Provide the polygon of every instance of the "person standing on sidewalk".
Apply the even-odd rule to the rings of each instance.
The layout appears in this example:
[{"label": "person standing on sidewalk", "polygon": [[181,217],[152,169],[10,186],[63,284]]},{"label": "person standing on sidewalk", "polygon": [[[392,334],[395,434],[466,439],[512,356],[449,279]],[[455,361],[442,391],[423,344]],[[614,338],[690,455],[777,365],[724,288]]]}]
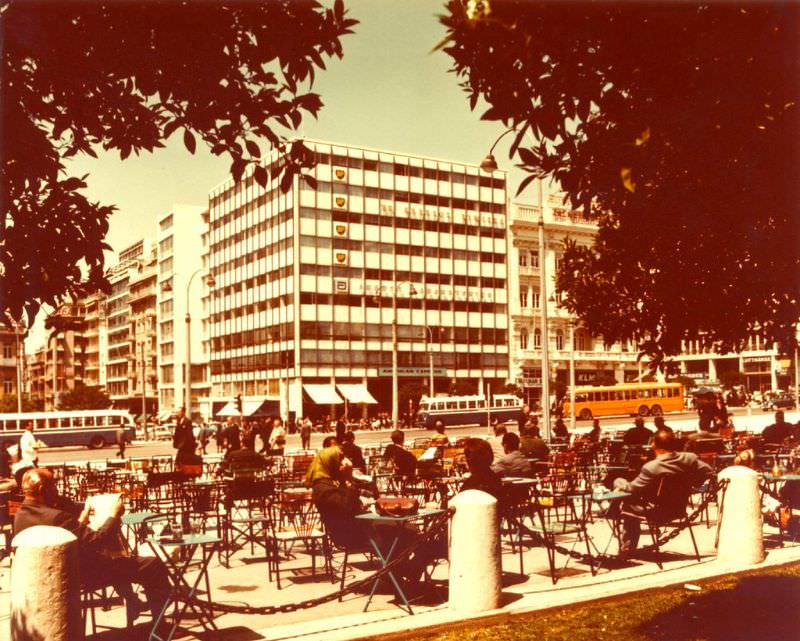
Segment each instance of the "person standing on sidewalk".
[{"label": "person standing on sidewalk", "polygon": [[19,459],[27,463],[32,467],[38,467],[38,445],[37,440],[33,432],[33,421],[28,421],[25,425],[25,430],[21,436],[19,442]]},{"label": "person standing on sidewalk", "polygon": [[301,421],[300,435],[301,439],[301,447],[304,451],[310,449],[312,426],[311,420],[307,417]]},{"label": "person standing on sidewalk", "polygon": [[117,459],[125,459],[125,452],[127,441],[127,437],[125,429],[123,427],[119,427],[116,431],[116,443],[118,447],[118,451],[116,455]]}]

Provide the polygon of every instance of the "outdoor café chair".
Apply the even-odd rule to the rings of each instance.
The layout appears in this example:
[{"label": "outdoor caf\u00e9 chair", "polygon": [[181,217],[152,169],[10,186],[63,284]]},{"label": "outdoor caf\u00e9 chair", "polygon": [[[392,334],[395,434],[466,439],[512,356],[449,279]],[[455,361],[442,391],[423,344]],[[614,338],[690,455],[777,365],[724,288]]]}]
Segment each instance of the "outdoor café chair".
[{"label": "outdoor caf\u00e9 chair", "polygon": [[691,504],[692,485],[683,477],[677,475],[663,476],[660,480],[656,494],[652,503],[640,510],[627,506],[623,503],[620,515],[638,519],[646,524],[651,536],[656,553],[655,561],[659,568],[663,570],[662,553],[659,541],[666,529],[671,528],[688,529],[694,549],[696,560],[701,561],[697,544],[687,512]]},{"label": "outdoor caf\u00e9 chair", "polygon": [[257,476],[241,476],[228,481],[225,487],[224,510],[221,516],[222,544],[220,555],[223,565],[230,568],[230,559],[235,552],[249,544],[251,554],[255,554],[255,545],[262,546],[268,556],[269,548],[267,537],[271,515],[270,507],[274,492],[274,482],[270,479]]},{"label": "outdoor caf\u00e9 chair", "polygon": [[328,538],[322,527],[320,516],[312,500],[310,491],[293,492],[284,490],[279,496],[277,503],[272,505],[272,517],[267,535],[268,547],[268,580],[272,581],[274,576],[278,590],[281,589],[280,577],[282,552],[289,558],[295,558],[293,552],[296,543],[300,543],[311,556],[312,566],[312,575],[316,575],[316,559],[318,552],[323,556],[323,568],[332,576]]}]

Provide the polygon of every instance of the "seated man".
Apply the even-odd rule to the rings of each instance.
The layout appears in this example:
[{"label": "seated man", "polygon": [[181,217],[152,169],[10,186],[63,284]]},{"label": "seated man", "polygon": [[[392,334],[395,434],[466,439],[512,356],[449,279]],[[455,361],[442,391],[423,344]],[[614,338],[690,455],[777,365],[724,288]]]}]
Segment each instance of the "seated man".
[{"label": "seated man", "polygon": [[547,460],[549,453],[549,449],[543,439],[541,439],[538,427],[533,426],[527,428],[520,438],[520,450],[524,457],[542,460]]},{"label": "seated man", "polygon": [[532,464],[528,460],[520,451],[520,437],[516,434],[512,432],[505,434],[502,439],[505,454],[501,459],[495,460],[491,467],[493,472],[502,477],[512,476],[523,477],[527,477],[532,476],[533,471]]},{"label": "seated man", "polygon": [[432,447],[447,447],[450,445],[450,441],[445,432],[445,425],[441,420],[437,420],[434,425],[434,429],[436,433],[431,439],[430,443]]},{"label": "seated man", "polygon": [[226,453],[217,470],[217,476],[233,476],[239,474],[253,473],[268,468],[268,463],[264,456],[257,453],[250,447],[242,447],[237,449],[229,449]]},{"label": "seated man", "polygon": [[786,439],[793,437],[794,433],[793,426],[784,420],[784,411],[777,411],[775,414],[775,422],[765,428],[762,433],[763,444],[782,445]]},{"label": "seated man", "polygon": [[52,472],[46,469],[35,468],[26,472],[22,484],[24,501],[18,510],[14,522],[15,535],[30,527],[44,525],[65,528],[77,536],[79,561],[85,583],[114,586],[126,602],[128,625],[140,614],[140,605],[131,587],[131,583],[139,583],[144,589],[150,609],[154,618],[158,616],[165,603],[169,589],[166,571],[159,559],[130,556],[111,557],[106,551],[119,534],[121,519],[124,509],[121,498],[114,507],[112,514],[96,532],[87,526],[91,509],[86,506],[77,518],[70,510],[74,508],[69,501],[59,496]]},{"label": "seated man", "polygon": [[355,433],[351,430],[347,430],[344,435],[343,441],[340,445],[340,448],[345,456],[350,460],[354,468],[362,473],[366,473],[366,463],[361,448],[355,444]]},{"label": "seated man", "polygon": [[464,447],[464,453],[470,476],[462,483],[461,492],[472,489],[485,492],[492,495],[499,501],[503,498],[503,487],[500,478],[491,468],[493,457],[492,449],[488,442],[480,438],[467,438]]},{"label": "seated man", "polygon": [[715,475],[713,469],[691,452],[676,452],[675,434],[669,429],[659,429],[653,439],[653,449],[656,457],[644,465],[639,474],[632,482],[618,477],[614,482],[614,489],[630,492],[632,496],[624,500],[621,507],[622,517],[622,536],[621,553],[631,552],[637,547],[640,534],[640,520],[635,515],[645,515],[658,507],[660,502],[673,500],[682,497],[659,497],[658,494],[662,481],[666,479],[677,481],[688,490]]},{"label": "seated man", "polygon": [[624,435],[623,442],[626,445],[648,445],[653,436],[653,432],[645,426],[643,418],[637,417],[634,422],[634,427],[627,430]]},{"label": "seated man", "polygon": [[385,449],[383,455],[384,460],[391,460],[400,476],[411,477],[415,476],[417,461],[413,454],[404,448],[404,433],[400,430],[396,430],[392,432],[390,437],[392,441]]}]

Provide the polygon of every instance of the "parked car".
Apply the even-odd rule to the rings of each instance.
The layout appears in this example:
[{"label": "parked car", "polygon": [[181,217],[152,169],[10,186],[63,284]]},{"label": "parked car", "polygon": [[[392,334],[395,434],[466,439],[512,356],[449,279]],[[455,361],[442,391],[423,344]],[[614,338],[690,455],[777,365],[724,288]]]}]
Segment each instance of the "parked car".
[{"label": "parked car", "polygon": [[779,409],[793,408],[795,403],[795,398],[787,393],[780,393],[771,396],[762,401],[761,408],[765,410],[770,410],[775,411]]}]

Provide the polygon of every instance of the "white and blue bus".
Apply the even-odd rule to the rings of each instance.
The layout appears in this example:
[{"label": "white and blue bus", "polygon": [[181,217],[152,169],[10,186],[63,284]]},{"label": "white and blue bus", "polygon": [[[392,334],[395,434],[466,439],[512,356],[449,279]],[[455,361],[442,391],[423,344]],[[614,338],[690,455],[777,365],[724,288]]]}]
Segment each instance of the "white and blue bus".
[{"label": "white and blue bus", "polygon": [[518,420],[521,416],[523,401],[514,395],[499,394],[492,396],[487,406],[487,401],[483,395],[461,396],[439,396],[431,398],[424,396],[420,399],[417,417],[417,422],[427,428],[432,429],[436,421],[441,421],[445,426],[464,425],[476,425],[486,426],[497,420],[501,423]]},{"label": "white and blue bus", "polygon": [[36,439],[48,447],[71,446],[85,446],[91,448],[100,448],[116,442],[117,429],[123,428],[129,442],[135,438],[135,426],[132,416],[125,410],[103,409],[97,410],[65,411],[14,413],[0,413],[0,447],[7,441],[17,443],[28,422],[32,422]]}]

